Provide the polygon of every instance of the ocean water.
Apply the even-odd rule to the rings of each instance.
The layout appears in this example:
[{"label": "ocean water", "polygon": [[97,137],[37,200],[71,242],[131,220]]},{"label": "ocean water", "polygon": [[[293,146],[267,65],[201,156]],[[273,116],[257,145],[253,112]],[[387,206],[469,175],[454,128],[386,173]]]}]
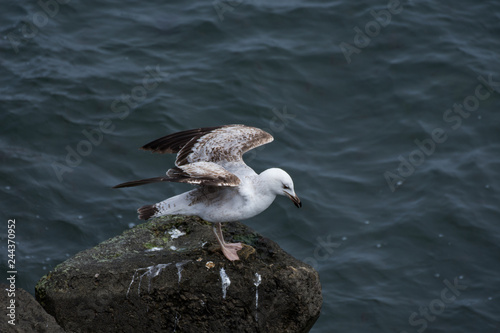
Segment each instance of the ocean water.
[{"label": "ocean water", "polygon": [[190,188],[182,184],[161,184],[115,191],[109,187],[125,181],[162,175],[173,164],[174,156],[160,156],[137,150],[145,143],[174,131],[239,122],[268,130],[276,141],[246,155],[246,162],[258,172],[277,166],[290,172],[304,207],[298,211],[288,199],[280,197],[266,212],[244,222],[279,245],[294,256],[316,267],[321,277],[324,301],[321,315],[311,332],[500,332],[500,3],[496,1],[272,1],[206,1],[191,3],[176,1],[48,1],[5,2],[0,7],[0,188],[2,219],[0,250],[0,276],[8,275],[7,220],[15,219],[17,285],[32,293],[39,278],[69,257],[138,224],[135,209],[143,204],[154,203]]}]

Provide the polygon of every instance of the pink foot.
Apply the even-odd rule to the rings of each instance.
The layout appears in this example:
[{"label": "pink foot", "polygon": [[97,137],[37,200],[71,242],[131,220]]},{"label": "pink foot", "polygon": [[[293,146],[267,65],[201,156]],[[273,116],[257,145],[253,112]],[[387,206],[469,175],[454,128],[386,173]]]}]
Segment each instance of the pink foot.
[{"label": "pink foot", "polygon": [[237,251],[242,249],[242,247],[241,243],[227,243],[225,244],[221,244],[221,249],[226,258],[231,261],[239,260],[239,256],[237,255]]},{"label": "pink foot", "polygon": [[225,247],[233,248],[238,251],[239,249],[240,251],[243,247],[241,243],[225,243]]},{"label": "pink foot", "polygon": [[221,227],[221,223],[215,223],[213,229],[215,235],[223,253],[228,260],[232,261],[239,260],[239,258],[237,254],[237,251],[242,249],[243,248],[241,243],[225,243],[223,236]]}]

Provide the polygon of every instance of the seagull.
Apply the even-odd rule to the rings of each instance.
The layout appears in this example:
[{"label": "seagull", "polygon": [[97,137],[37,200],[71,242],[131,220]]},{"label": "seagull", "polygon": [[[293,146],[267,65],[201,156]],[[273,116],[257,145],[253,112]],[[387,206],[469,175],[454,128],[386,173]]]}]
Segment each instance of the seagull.
[{"label": "seagull", "polygon": [[288,196],[299,209],[302,205],[300,199],[295,193],[292,178],[281,168],[270,168],[258,174],[244,163],[242,156],[245,152],[273,141],[272,135],[258,128],[235,124],[212,127],[207,127],[182,131],[165,136],[144,145],[141,149],[158,153],[176,153],[175,167],[168,170],[164,176],[127,182],[114,186],[114,188],[130,187],[159,182],[173,182],[195,184],[197,188],[169,198],[156,204],[143,206],[137,210],[140,219],[147,220],[154,217],[173,214],[198,216],[206,221],[213,223],[213,231],[224,255],[230,261],[239,260],[237,251],[242,249],[241,243],[225,243],[220,223],[244,220],[256,216],[268,208],[278,195]]}]

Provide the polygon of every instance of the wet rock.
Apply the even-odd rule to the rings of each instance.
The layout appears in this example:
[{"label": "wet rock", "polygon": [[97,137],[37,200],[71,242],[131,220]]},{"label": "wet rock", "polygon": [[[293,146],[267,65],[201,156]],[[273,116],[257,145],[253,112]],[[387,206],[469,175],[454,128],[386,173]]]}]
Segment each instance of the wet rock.
[{"label": "wet rock", "polygon": [[[19,288],[15,290],[13,297],[9,297],[9,292],[5,291],[11,288],[7,285],[0,282],[0,288],[2,291],[0,294],[0,303],[6,313],[0,321],[0,332],[15,332],[24,333],[28,332],[53,333],[64,333],[64,331],[56,322],[54,318],[45,311],[35,299],[33,296],[23,289]],[[12,307],[11,300],[14,300],[14,308],[5,310],[8,306]],[[14,318],[14,325],[8,323]],[[11,312],[14,317],[8,317]]]},{"label": "wet rock", "polygon": [[94,248],[83,251],[61,264],[39,281],[36,287],[36,297],[48,313],[52,314],[63,328],[69,332],[273,332],[308,332],[319,315],[322,302],[319,276],[312,267],[290,256],[275,243],[261,236],[241,223],[223,223],[225,240],[235,242],[240,241],[248,244],[239,253],[241,261],[229,262],[219,250],[210,224],[196,217],[165,216],[140,225],[100,244]]}]

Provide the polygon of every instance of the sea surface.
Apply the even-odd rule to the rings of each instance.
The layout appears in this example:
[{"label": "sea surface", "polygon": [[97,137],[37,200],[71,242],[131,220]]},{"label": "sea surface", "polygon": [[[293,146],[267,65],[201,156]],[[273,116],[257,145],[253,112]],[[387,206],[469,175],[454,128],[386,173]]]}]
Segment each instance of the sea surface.
[{"label": "sea surface", "polygon": [[244,1],[50,1],[3,1],[0,12],[0,201],[2,217],[0,232],[0,270],[3,283],[8,270],[7,228],[9,219],[15,219],[17,286],[34,293],[35,283],[62,261],[139,223],[135,209],[190,189],[184,184],[160,184],[130,189],[114,190],[110,187],[125,181],[162,175],[173,164],[175,156],[155,155],[137,149],[143,144],[170,133],[193,128],[238,123],[263,128],[272,134],[276,141],[245,155],[247,163],[259,173],[270,167],[283,167],[293,178],[304,207],[299,211],[287,198],[279,197],[268,210],[244,223],[279,244],[284,250],[314,267],[320,274],[324,300],[322,313],[311,332],[471,332],[500,333],[500,1],[363,1]]}]

